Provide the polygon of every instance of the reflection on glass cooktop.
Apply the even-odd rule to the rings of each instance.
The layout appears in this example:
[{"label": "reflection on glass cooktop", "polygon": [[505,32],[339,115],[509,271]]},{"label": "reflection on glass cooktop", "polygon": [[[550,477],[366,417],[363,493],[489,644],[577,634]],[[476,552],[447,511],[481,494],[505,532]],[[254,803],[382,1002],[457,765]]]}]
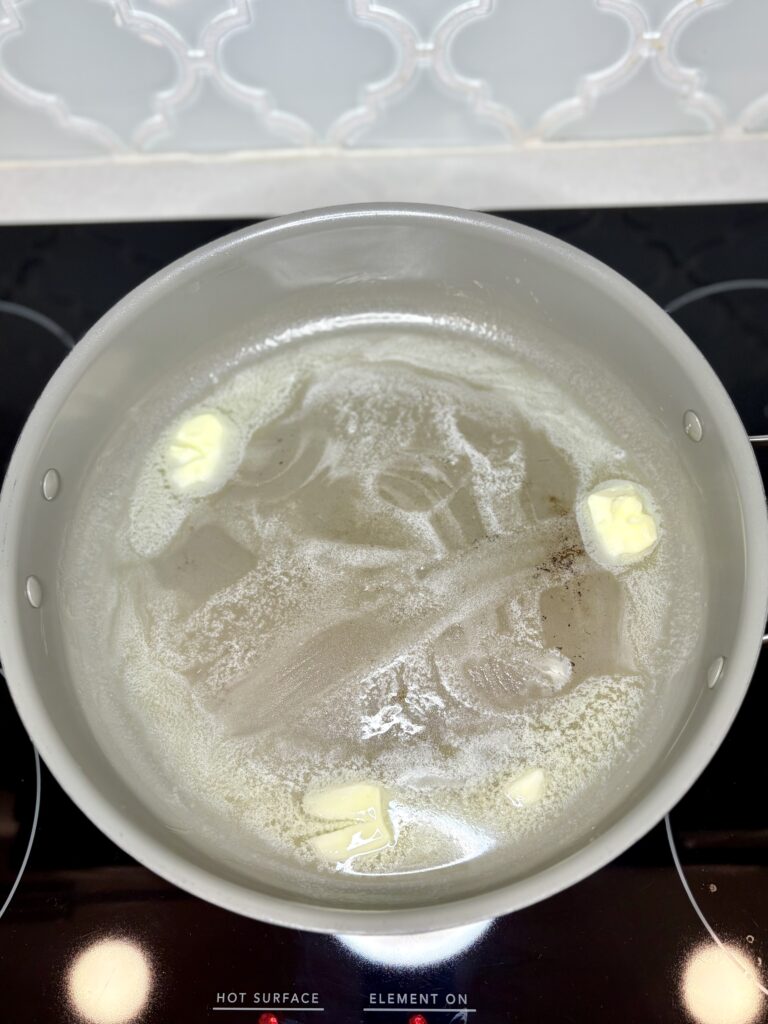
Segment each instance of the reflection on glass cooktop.
[{"label": "reflection on glass cooktop", "polygon": [[[717,756],[665,825],[661,824],[617,861],[578,885],[534,907],[485,925],[394,940],[315,936],[258,924],[205,904],[146,871],[111,843],[75,808],[37,759],[4,687],[0,692],[0,954],[2,981],[0,1020],[30,1024],[67,1021],[116,1024],[220,1020],[218,1015],[265,1024],[312,1021],[432,1024],[436,1022],[695,1021],[701,1024],[743,1024],[768,1019],[768,969],[768,830],[762,801],[766,770],[762,757],[768,663],[763,656],[743,709]],[[509,215],[564,238],[621,271],[669,310],[718,371],[750,434],[768,434],[768,205],[667,209],[535,212]],[[31,405],[70,346],[124,293],[172,259],[241,225],[229,222],[2,228],[0,232],[0,459],[3,471]]]}]

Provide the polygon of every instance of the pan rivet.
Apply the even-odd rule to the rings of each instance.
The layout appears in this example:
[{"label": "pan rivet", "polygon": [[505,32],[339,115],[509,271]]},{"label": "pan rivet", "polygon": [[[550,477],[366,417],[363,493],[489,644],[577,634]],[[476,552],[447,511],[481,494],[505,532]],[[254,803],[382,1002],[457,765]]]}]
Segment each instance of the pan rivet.
[{"label": "pan rivet", "polygon": [[61,481],[59,474],[56,469],[50,468],[44,475],[42,481],[42,493],[45,500],[52,501],[58,494],[60,489]]},{"label": "pan rivet", "polygon": [[683,420],[683,424],[685,432],[689,439],[695,442],[701,441],[703,434],[703,427],[700,419],[696,412],[692,410],[688,410],[684,413]]},{"label": "pan rivet", "polygon": [[30,575],[27,579],[25,585],[25,593],[28,601],[31,606],[36,609],[41,607],[43,596],[42,587],[40,582],[36,576]]},{"label": "pan rivet", "polygon": [[719,656],[713,660],[707,672],[707,684],[710,689],[716,685],[722,676],[725,663],[725,657]]}]

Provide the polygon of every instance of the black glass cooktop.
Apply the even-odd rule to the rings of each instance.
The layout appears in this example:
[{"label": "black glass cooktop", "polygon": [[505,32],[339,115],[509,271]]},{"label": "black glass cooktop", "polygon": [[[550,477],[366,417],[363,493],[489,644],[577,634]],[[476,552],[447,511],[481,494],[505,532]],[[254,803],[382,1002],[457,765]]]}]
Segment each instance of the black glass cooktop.
[{"label": "black glass cooktop", "polygon": [[[710,766],[671,816],[626,854],[581,884],[536,906],[479,927],[395,940],[315,936],[262,925],[205,904],[151,874],[112,844],[76,809],[38,760],[3,685],[0,695],[0,990],[0,1020],[9,1024],[87,1021],[93,1024],[189,1024],[210,1021],[286,1024],[307,1021],[432,1024],[460,1022],[683,1022],[741,1024],[768,1019],[768,821],[763,731],[768,713],[768,660],[764,655],[738,719]],[[730,393],[749,433],[768,433],[768,205],[526,213],[509,215],[566,239],[619,270],[670,311],[711,362]],[[124,293],[174,258],[241,224],[197,223],[0,228],[0,461],[3,471],[32,403],[70,346]]]}]

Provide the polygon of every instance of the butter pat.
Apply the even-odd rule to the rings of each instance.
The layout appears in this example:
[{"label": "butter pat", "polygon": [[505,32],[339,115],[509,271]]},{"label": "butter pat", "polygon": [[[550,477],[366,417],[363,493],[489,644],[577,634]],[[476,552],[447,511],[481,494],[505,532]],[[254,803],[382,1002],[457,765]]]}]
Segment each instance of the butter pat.
[{"label": "butter pat", "polygon": [[307,793],[304,798],[303,806],[306,813],[319,819],[337,821],[343,820],[362,821],[378,821],[385,815],[386,792],[382,786],[370,783],[354,783]]},{"label": "butter pat", "polygon": [[314,852],[320,859],[337,864],[363,854],[376,852],[390,845],[393,840],[392,828],[387,811],[388,797],[385,789],[376,783],[354,783],[307,793],[303,799],[303,808],[308,815],[327,821],[349,821],[355,824],[313,837],[309,842]]},{"label": "butter pat", "polygon": [[221,473],[231,458],[235,432],[229,420],[216,412],[204,412],[190,417],[181,422],[172,436],[167,453],[167,462],[170,481],[180,492],[191,488],[208,487]]},{"label": "butter pat", "polygon": [[585,516],[588,535],[583,538],[588,548],[590,539],[594,542],[599,561],[612,565],[628,564],[647,556],[655,547],[658,540],[658,530],[649,495],[645,489],[630,481],[614,480],[598,486],[587,496]]},{"label": "butter pat", "polygon": [[517,807],[526,807],[538,802],[544,795],[547,785],[547,778],[545,773],[542,769],[536,768],[529,771],[507,783],[504,787],[504,795]]},{"label": "butter pat", "polygon": [[388,830],[379,823],[369,825],[353,825],[328,833],[322,834],[310,840],[310,844],[315,854],[321,859],[334,864],[343,863],[356,856],[379,851],[390,845],[392,837]]}]

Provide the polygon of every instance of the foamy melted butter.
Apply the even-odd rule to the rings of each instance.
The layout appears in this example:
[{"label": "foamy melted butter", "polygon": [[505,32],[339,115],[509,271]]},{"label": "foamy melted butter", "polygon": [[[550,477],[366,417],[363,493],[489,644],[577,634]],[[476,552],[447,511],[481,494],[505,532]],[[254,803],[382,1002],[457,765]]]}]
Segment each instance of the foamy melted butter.
[{"label": "foamy melted butter", "polygon": [[[670,604],[698,587],[673,485],[656,477],[654,445],[638,424],[636,447],[624,441],[552,376],[514,354],[458,338],[373,333],[292,346],[236,367],[195,402],[177,405],[141,446],[118,436],[106,445],[70,547],[62,588],[76,619],[87,544],[111,526],[99,573],[102,613],[92,606],[112,670],[105,711],[130,724],[180,803],[225,821],[244,837],[259,836],[299,859],[311,860],[310,838],[329,828],[301,810],[307,788],[368,780],[387,787],[394,843],[384,850],[349,860],[342,869],[354,874],[407,874],[474,858],[549,829],[576,812],[593,787],[631,757],[654,693],[679,670],[696,639],[681,603],[675,620]],[[602,479],[634,479],[655,494],[662,533],[658,547],[641,565],[607,570],[585,553],[575,513],[579,500]],[[211,486],[185,494],[169,477],[168,451],[181,422],[211,411],[225,418],[234,438]],[[546,774],[546,792],[530,806],[517,806],[504,793],[509,781],[535,768]],[[100,485],[119,461],[131,487],[120,502]],[[85,677],[98,675],[83,636],[73,642]]]}]

